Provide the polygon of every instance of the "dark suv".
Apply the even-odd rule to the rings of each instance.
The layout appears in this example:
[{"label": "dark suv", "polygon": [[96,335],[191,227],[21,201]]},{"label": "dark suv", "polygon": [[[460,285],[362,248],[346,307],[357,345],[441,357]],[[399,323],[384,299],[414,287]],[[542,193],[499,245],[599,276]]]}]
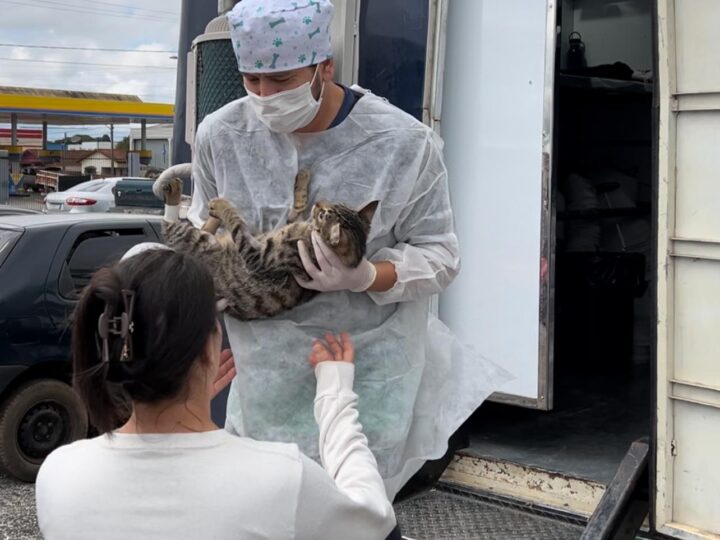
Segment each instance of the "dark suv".
[{"label": "dark suv", "polygon": [[63,214],[54,215],[0,216],[0,467],[19,479],[33,481],[45,456],[56,447],[87,435],[88,428],[87,415],[79,399],[70,386],[71,372],[69,360],[70,334],[68,319],[80,292],[96,269],[116,260],[133,245],[147,241],[160,242],[160,217],[117,214]]}]

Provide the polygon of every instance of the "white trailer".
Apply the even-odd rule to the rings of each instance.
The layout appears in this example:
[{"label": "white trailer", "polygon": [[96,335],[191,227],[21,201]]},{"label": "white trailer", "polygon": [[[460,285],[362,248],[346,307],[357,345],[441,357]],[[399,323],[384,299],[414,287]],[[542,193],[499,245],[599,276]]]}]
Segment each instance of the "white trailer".
[{"label": "white trailer", "polygon": [[[642,143],[627,135],[645,131],[651,135],[649,210],[651,250],[646,250],[651,308],[646,336],[653,337],[647,366],[644,370],[637,316],[631,370],[647,384],[647,432],[654,451],[651,467],[652,528],[673,538],[697,539],[720,538],[720,331],[720,82],[720,2],[713,0],[675,0],[606,2],[511,0],[432,2],[442,40],[435,38],[433,81],[427,117],[443,134],[464,256],[463,274],[440,301],[440,313],[450,326],[481,351],[509,366],[518,377],[496,400],[539,409],[556,409],[568,388],[553,386],[564,378],[553,335],[562,277],[556,271],[562,210],[558,205],[567,172],[567,148],[578,149],[561,130],[575,129],[566,117],[568,94],[562,85],[591,84],[596,90],[585,94],[588,107],[597,106],[596,124],[586,125],[592,156],[643,156]],[[564,470],[560,486],[546,468],[532,462],[534,440],[507,436],[503,430],[483,431],[482,420],[473,427],[486,437],[505,436],[501,450],[485,444],[484,451],[466,450],[451,466],[445,479],[588,515],[593,510],[606,485]],[[622,61],[635,68],[636,81],[619,83],[592,76],[582,82],[564,74],[568,33],[581,27],[589,66]],[[603,84],[616,107],[620,95],[650,91],[654,98],[647,117],[624,105],[625,120],[617,119],[616,150],[599,152],[606,140],[600,111],[608,111],[601,96]],[[596,380],[598,387],[610,380],[620,388],[628,374],[621,365]],[[557,430],[558,444],[545,447],[550,453],[574,438]],[[593,420],[599,424],[612,421],[600,406]],[[595,463],[607,457],[579,445]],[[560,458],[573,462],[573,446],[567,445]],[[631,400],[627,404],[628,425],[635,414]],[[612,441],[597,443],[609,453]],[[646,107],[637,95],[634,107]],[[580,351],[575,361],[585,361]],[[596,376],[588,369],[587,380]]]},{"label": "white trailer", "polygon": [[[720,2],[713,0],[432,0],[365,2],[361,0],[334,0],[338,16],[333,28],[339,82],[357,83],[401,101],[414,92],[420,97],[405,108],[442,134],[463,258],[462,274],[437,301],[439,316],[468,344],[513,372],[516,377],[466,424],[471,446],[459,452],[442,478],[447,483],[585,517],[592,515],[632,441],[646,435],[651,446],[649,529],[677,539],[720,539],[720,332],[720,133]],[[232,65],[226,22],[217,18],[195,42],[189,61],[187,141],[192,144],[196,123],[225,100],[205,95],[219,84],[200,84],[212,53]],[[420,83],[412,87],[418,66],[402,57],[408,50],[416,54],[421,42]],[[219,76],[232,78],[232,94],[242,92],[237,72]]]}]

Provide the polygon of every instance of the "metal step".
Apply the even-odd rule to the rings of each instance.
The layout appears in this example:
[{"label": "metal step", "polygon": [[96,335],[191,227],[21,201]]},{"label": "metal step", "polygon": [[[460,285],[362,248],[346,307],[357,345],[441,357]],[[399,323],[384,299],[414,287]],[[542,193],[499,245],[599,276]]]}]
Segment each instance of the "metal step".
[{"label": "metal step", "polygon": [[565,474],[491,457],[474,454],[470,451],[464,450],[457,453],[441,478],[443,483],[451,485],[474,492],[488,493],[530,504],[589,518],[602,498],[606,488],[603,484]]},{"label": "metal step", "polygon": [[396,515],[404,538],[413,540],[578,540],[582,534],[585,524],[583,519],[565,514],[546,511],[539,508],[486,494],[469,492],[439,483],[435,488],[395,504]]}]

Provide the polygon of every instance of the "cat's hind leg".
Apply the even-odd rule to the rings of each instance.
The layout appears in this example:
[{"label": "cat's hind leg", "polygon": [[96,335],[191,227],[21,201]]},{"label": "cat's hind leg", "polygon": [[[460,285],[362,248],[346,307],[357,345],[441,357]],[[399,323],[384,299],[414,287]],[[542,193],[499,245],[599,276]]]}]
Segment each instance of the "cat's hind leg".
[{"label": "cat's hind leg", "polygon": [[245,222],[229,201],[221,198],[210,200],[208,207],[210,215],[218,218],[229,233],[237,249],[240,256],[251,269],[258,270],[263,267],[267,259],[267,254],[273,250],[273,242],[265,239],[261,240],[255,237],[248,232]]},{"label": "cat's hind leg", "polygon": [[205,223],[201,229],[203,231],[213,235],[217,232],[222,222],[217,218],[213,216],[209,216],[208,220]]},{"label": "cat's hind leg", "polygon": [[210,217],[219,220],[231,237],[242,255],[247,251],[254,251],[259,250],[261,246],[254,237],[247,232],[246,223],[228,200],[221,198],[216,198],[209,201],[208,208]]},{"label": "cat's hind leg", "polygon": [[294,196],[293,207],[288,216],[288,223],[294,223],[303,219],[304,212],[307,208],[309,195],[309,186],[311,178],[310,170],[306,169],[300,169],[296,177],[294,189]]},{"label": "cat's hind leg", "polygon": [[211,219],[214,219],[224,226],[227,231],[234,237],[240,231],[245,229],[245,223],[237,211],[228,200],[221,198],[213,198],[208,203],[208,212]]},{"label": "cat's hind leg", "polygon": [[178,221],[172,222],[164,220],[162,224],[162,236],[167,246],[177,250],[192,253],[200,253],[211,250],[215,250],[220,245],[214,235],[196,228],[190,223],[186,221]]}]

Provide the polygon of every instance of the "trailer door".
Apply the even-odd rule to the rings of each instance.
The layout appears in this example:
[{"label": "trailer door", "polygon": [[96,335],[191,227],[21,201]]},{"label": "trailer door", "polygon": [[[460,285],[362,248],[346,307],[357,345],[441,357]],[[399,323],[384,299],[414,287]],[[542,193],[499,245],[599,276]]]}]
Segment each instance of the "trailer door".
[{"label": "trailer door", "polygon": [[657,409],[656,526],[660,531],[678,538],[720,538],[720,524],[720,360],[720,176],[720,40],[717,35],[720,24],[720,3],[715,0],[658,0],[658,20],[659,147],[658,256]]},{"label": "trailer door", "polygon": [[[553,0],[452,0],[443,8],[443,0],[436,0],[431,21],[442,23],[446,15],[445,43],[430,31],[432,56],[437,57],[433,80],[426,87],[426,113],[445,141],[445,155],[463,260],[459,276],[440,299],[440,316],[462,340],[512,372],[517,378],[493,399],[546,410],[552,406],[551,287],[552,225],[550,199],[556,21],[556,6]],[[440,95],[436,81],[442,76],[442,108],[431,99]]]}]

